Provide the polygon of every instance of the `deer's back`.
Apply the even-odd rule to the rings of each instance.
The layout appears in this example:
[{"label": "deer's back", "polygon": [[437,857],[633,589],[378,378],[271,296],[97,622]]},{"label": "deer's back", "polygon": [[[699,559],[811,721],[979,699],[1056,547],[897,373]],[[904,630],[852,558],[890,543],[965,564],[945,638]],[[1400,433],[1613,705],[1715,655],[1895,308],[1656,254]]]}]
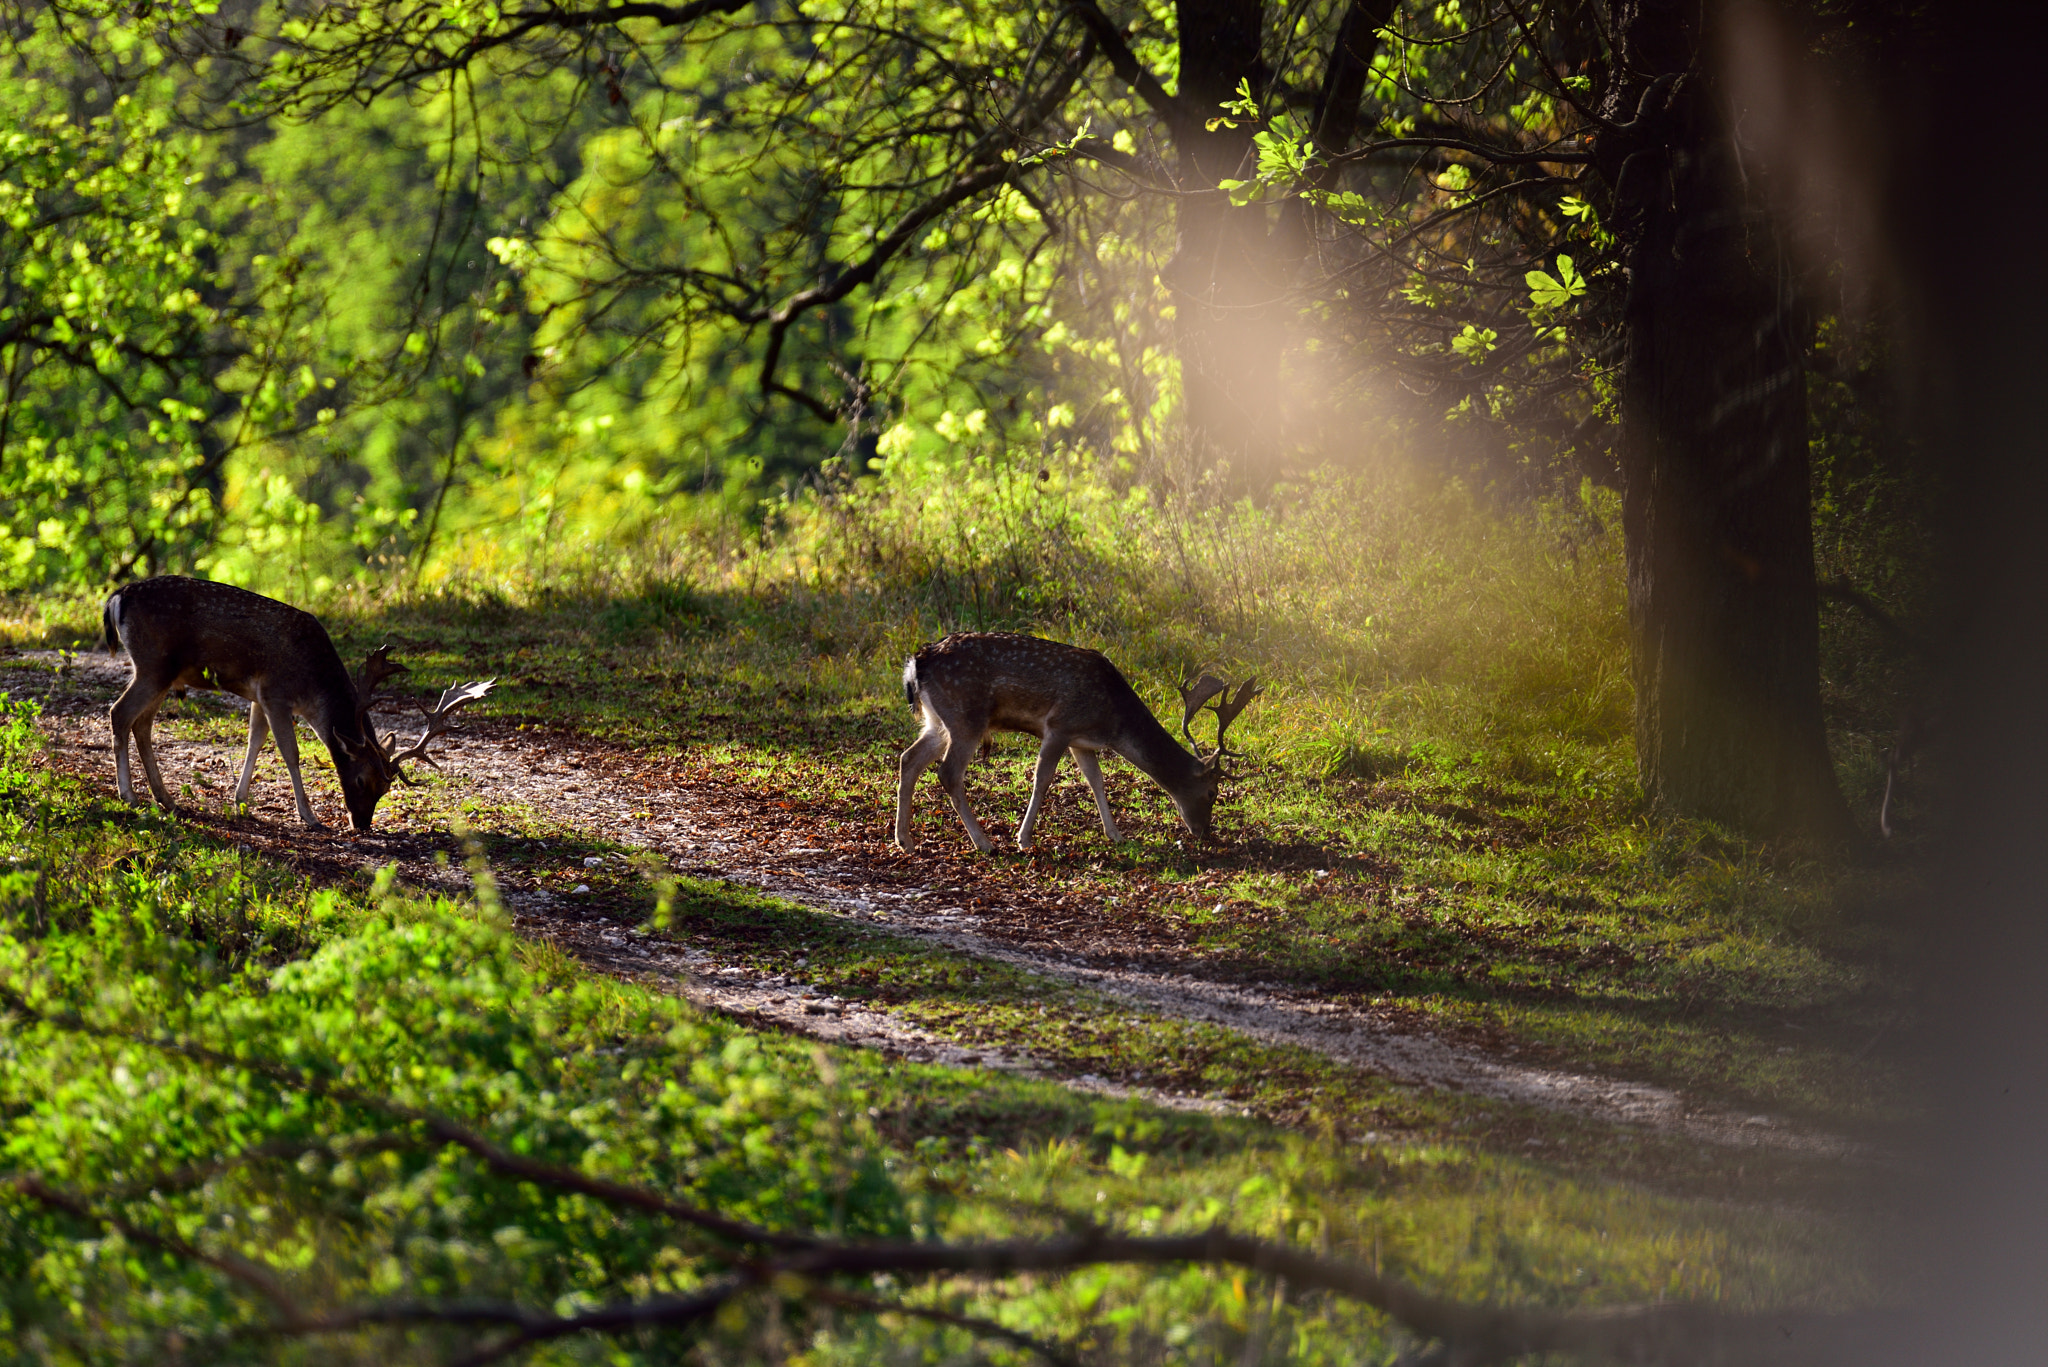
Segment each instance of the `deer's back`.
[{"label": "deer's back", "polygon": [[913,658],[918,686],[929,696],[944,696],[950,709],[971,716],[986,716],[990,729],[1020,731],[1042,736],[1048,730],[1109,742],[1136,725],[1153,720],[1125,678],[1106,657],[1090,649],[1014,633],[956,633],[919,649]]},{"label": "deer's back", "polygon": [[146,669],[170,682],[211,686],[249,697],[256,683],[295,699],[353,685],[326,630],[312,614],[265,596],[228,585],[178,576],[161,576],[122,586],[109,601],[124,644],[140,671]]}]

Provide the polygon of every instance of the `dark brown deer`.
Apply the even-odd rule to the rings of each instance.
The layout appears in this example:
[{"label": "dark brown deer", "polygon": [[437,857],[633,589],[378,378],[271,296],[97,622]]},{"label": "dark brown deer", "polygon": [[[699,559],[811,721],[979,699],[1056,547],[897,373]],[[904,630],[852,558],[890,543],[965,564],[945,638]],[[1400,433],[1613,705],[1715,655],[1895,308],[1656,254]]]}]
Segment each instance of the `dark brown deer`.
[{"label": "dark brown deer", "polygon": [[244,803],[265,737],[273,734],[292,783],[299,818],[307,827],[320,828],[301,781],[294,718],[303,718],[331,753],[353,829],[369,830],[377,804],[395,779],[411,784],[401,765],[414,760],[433,765],[426,748],[432,739],[449,731],[456,710],[486,695],[494,679],[450,687],[433,710],[422,707],[426,727],[412,747],[398,752],[395,735],[379,739],[369,718],[379,684],[407,667],[388,659],[388,645],[371,652],[359,673],[351,679],[325,629],[312,614],[244,589],[180,576],[161,576],[126,585],[110,596],[102,613],[108,653],[125,648],[134,667],[133,679],[111,710],[119,796],[136,803],[127,758],[131,732],[150,790],[161,807],[175,811],[155,757],[151,726],[163,699],[172,689],[194,686],[226,691],[251,701],[248,750],[233,801]]},{"label": "dark brown deer", "polygon": [[908,703],[923,716],[923,732],[901,756],[895,842],[910,849],[912,790],[923,771],[937,759],[942,783],[977,850],[988,851],[993,845],[968,804],[963,781],[967,764],[992,731],[1017,731],[1041,738],[1032,796],[1015,840],[1026,849],[1061,756],[1070,751],[1093,793],[1106,835],[1114,842],[1122,839],[1109,807],[1097,757],[1102,750],[1118,753],[1164,788],[1192,834],[1209,840],[1216,792],[1225,775],[1223,733],[1259,690],[1250,678],[1232,696],[1227,684],[1208,676],[1180,686],[1185,708],[1183,732],[1194,744],[1190,722],[1213,698],[1218,721],[1216,750],[1206,757],[1183,748],[1151,714],[1121,673],[1098,651],[1015,633],[956,633],[920,648],[906,664],[903,682]]}]

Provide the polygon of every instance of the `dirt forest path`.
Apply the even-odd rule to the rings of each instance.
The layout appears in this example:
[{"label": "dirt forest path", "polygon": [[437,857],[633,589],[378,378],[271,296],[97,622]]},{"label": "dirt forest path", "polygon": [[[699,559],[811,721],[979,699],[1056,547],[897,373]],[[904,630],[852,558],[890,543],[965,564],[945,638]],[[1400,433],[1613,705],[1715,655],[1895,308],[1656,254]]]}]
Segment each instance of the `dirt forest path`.
[{"label": "dirt forest path", "polygon": [[[1777,1119],[1704,1105],[1660,1086],[1530,1065],[1303,992],[1202,977],[1199,961],[1123,933],[1117,919],[1006,888],[970,886],[950,865],[937,877],[930,861],[888,845],[887,812],[854,831],[745,784],[684,772],[675,763],[560,730],[526,731],[483,716],[437,746],[442,778],[457,795],[526,806],[545,820],[607,842],[651,852],[680,874],[725,880],[873,928],[1089,989],[1140,1010],[1221,1026],[1262,1042],[1294,1046],[1393,1079],[1720,1145],[1847,1156],[1856,1144]],[[1223,1100],[1116,1086],[1010,1049],[955,1046],[883,1011],[823,995],[798,979],[764,976],[708,953],[633,933],[638,917],[550,880],[500,875],[501,889],[521,934],[547,939],[595,970],[667,983],[704,1008],[838,1042],[886,1050],[919,1060],[1012,1069],[1181,1108],[1227,1109]],[[443,832],[383,809],[373,833],[300,828],[274,747],[266,750],[247,815],[221,815],[238,772],[244,742],[167,738],[160,722],[158,748],[172,792],[188,783],[207,823],[319,879],[393,863],[410,886],[462,893],[470,881]],[[106,709],[128,680],[126,659],[30,651],[0,659],[0,688],[40,700],[55,763],[113,794],[114,769]],[[302,770],[322,819],[346,827],[324,748],[302,731]],[[235,723],[247,706],[227,695],[194,692],[180,709]],[[405,729],[406,713],[379,714],[383,729]]]}]

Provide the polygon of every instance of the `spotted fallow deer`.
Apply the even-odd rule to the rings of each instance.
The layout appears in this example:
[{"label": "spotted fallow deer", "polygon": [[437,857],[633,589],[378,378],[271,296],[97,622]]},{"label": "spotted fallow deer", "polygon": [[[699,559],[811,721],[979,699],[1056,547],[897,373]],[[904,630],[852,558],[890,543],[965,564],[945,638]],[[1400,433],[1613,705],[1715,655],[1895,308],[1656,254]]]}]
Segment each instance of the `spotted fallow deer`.
[{"label": "spotted fallow deer", "polygon": [[152,726],[157,710],[171,689],[194,686],[226,691],[251,701],[248,749],[233,802],[244,803],[266,734],[272,734],[289,773],[300,819],[307,827],[320,828],[300,778],[294,718],[303,718],[331,753],[353,829],[369,830],[376,806],[395,779],[411,784],[401,765],[412,760],[434,766],[426,747],[433,738],[451,731],[454,712],[488,693],[494,679],[466,683],[447,689],[434,709],[422,708],[426,728],[410,748],[397,751],[395,734],[379,739],[369,717],[379,683],[407,667],[388,659],[388,645],[371,652],[353,679],[318,619],[290,605],[231,586],[179,576],[161,576],[125,585],[108,598],[102,615],[108,653],[126,649],[133,666],[132,680],[111,710],[119,796],[136,803],[127,756],[131,732],[151,792],[162,807],[175,811],[153,751]]},{"label": "spotted fallow deer", "polygon": [[985,852],[993,846],[967,801],[963,778],[970,759],[994,731],[1017,731],[1041,738],[1032,795],[1016,837],[1018,849],[1030,847],[1033,830],[1062,754],[1071,752],[1093,794],[1106,835],[1114,842],[1122,839],[1109,807],[1097,757],[1104,750],[1121,755],[1165,789],[1189,830],[1200,839],[1210,839],[1213,807],[1224,770],[1223,732],[1259,691],[1250,678],[1232,695],[1227,684],[1208,675],[1180,686],[1184,705],[1183,734],[1195,745],[1189,724],[1213,698],[1218,725],[1215,751],[1205,756],[1182,747],[1153,716],[1121,673],[1098,651],[1015,633],[956,633],[920,648],[906,664],[902,680],[909,705],[922,715],[923,731],[901,757],[895,839],[899,848],[911,848],[911,796],[917,779],[936,759],[942,783],[976,848]]}]

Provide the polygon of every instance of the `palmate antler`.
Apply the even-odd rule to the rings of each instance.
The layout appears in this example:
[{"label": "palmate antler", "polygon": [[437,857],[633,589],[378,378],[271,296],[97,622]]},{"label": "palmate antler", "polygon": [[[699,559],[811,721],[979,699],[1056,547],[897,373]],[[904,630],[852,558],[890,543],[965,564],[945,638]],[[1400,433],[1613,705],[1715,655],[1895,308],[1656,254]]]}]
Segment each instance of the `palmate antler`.
[{"label": "palmate antler", "polygon": [[384,738],[380,745],[393,774],[410,787],[413,783],[401,767],[405,762],[416,761],[438,769],[438,764],[430,755],[427,748],[431,740],[453,730],[453,714],[461,708],[485,696],[495,684],[495,678],[453,685],[443,693],[437,706],[431,709],[420,706],[427,725],[418,739],[403,752],[395,751],[396,732]]},{"label": "palmate antler", "polygon": [[366,722],[375,702],[377,690],[384,680],[396,674],[408,672],[408,667],[388,658],[392,646],[385,644],[370,652],[355,679],[358,716]]},{"label": "palmate antler", "polygon": [[1261,695],[1263,690],[1256,687],[1256,681],[1255,676],[1247,678],[1237,691],[1236,695],[1227,701],[1219,697],[1214,708],[1219,721],[1216,742],[1218,755],[1239,753],[1228,750],[1223,741],[1224,734],[1235,719],[1252,700]]},{"label": "palmate antler", "polygon": [[1190,727],[1193,719],[1210,699],[1221,693],[1227,694],[1229,686],[1227,682],[1210,675],[1204,674],[1192,681],[1182,680],[1178,686],[1184,705],[1183,732],[1192,747],[1200,745],[1193,736]]},{"label": "palmate antler", "polygon": [[1257,687],[1255,677],[1248,677],[1233,695],[1227,682],[1210,675],[1204,674],[1192,682],[1184,680],[1178,685],[1184,704],[1183,732],[1199,754],[1199,745],[1191,731],[1192,720],[1201,710],[1212,710],[1218,719],[1218,727],[1212,759],[1235,754],[1224,743],[1224,733],[1247,705],[1264,691]]}]

